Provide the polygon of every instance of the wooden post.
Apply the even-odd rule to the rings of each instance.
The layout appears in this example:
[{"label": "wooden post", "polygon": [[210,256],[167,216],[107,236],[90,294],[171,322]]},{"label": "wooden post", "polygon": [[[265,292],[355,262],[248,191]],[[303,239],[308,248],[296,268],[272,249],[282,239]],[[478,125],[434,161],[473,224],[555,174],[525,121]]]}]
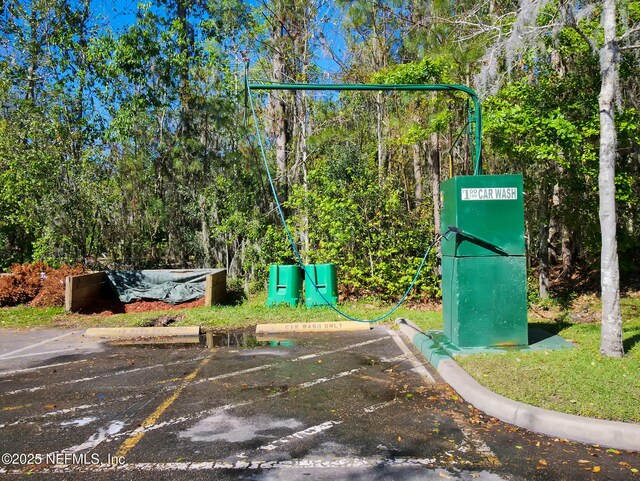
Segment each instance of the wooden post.
[{"label": "wooden post", "polygon": [[226,269],[218,269],[217,271],[207,275],[205,281],[205,306],[209,307],[224,302],[226,295]]},{"label": "wooden post", "polygon": [[77,276],[67,276],[65,282],[65,310],[68,312],[76,312],[89,305],[100,297],[104,285],[107,280],[105,272],[97,272],[95,273],[85,274]]}]

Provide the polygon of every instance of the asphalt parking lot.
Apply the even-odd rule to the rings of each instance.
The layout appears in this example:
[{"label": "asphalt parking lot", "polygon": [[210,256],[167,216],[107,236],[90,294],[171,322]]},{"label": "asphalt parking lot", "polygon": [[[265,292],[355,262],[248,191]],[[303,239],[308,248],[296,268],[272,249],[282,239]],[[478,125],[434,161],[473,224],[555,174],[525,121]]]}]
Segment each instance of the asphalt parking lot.
[{"label": "asphalt parking lot", "polygon": [[386,479],[525,480],[640,479],[640,455],[533,434],[488,417],[468,405],[426,365],[398,333],[378,325],[370,331],[293,335],[282,338],[258,338],[244,333],[215,337],[216,347],[176,345],[118,344],[87,339],[78,330],[2,331],[0,339],[0,478],[182,480],[213,479],[338,479],[365,480]]}]

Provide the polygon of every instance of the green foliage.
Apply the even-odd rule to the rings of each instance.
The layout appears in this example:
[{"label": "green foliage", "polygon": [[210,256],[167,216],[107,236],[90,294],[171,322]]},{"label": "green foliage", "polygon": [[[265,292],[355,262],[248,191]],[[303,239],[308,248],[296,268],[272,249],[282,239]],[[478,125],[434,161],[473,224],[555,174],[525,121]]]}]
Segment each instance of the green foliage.
[{"label": "green foliage", "polygon": [[382,84],[435,84],[442,83],[443,76],[447,65],[443,59],[432,59],[428,57],[424,57],[420,62],[411,62],[404,64],[395,65],[377,72],[371,77],[371,83]]},{"label": "green foliage", "polygon": [[[115,28],[105,28],[90,2],[4,2],[0,8],[0,271],[12,263],[43,259],[51,263],[82,262],[100,267],[223,266],[253,289],[265,285],[269,263],[291,263],[295,260],[274,205],[255,146],[243,122],[242,72],[246,59],[252,59],[250,78],[272,78],[280,72],[290,81],[325,81],[321,74],[331,47],[328,21],[345,39],[343,55],[332,54],[339,64],[336,82],[472,84],[494,35],[506,38],[516,16],[517,1],[480,6],[469,3],[342,0],[326,11],[313,2],[278,0],[272,4],[229,0],[179,3],[159,0],[139,3],[135,16]],[[468,118],[466,97],[450,93],[348,93],[323,97],[310,93],[284,95],[287,175],[278,181],[296,242],[309,262],[336,262],[346,294],[396,299],[405,290],[435,230],[434,212],[441,176],[469,173],[470,155],[464,128]],[[579,29],[553,27],[560,5],[551,1],[535,23],[535,30],[549,29],[536,46],[508,64],[496,66],[505,79],[499,91],[485,100],[485,164],[487,173],[525,172],[527,238],[534,267],[540,226],[551,225],[552,263],[559,263],[562,229],[566,230],[576,262],[594,266],[598,264],[599,232],[597,209],[599,120],[598,116],[599,64],[584,36],[602,42],[597,9],[579,20]],[[640,64],[633,50],[621,50],[620,91],[617,114],[619,152],[616,182],[622,267],[632,275],[639,259],[640,173],[640,107],[637,94]],[[276,120],[268,94],[256,98],[270,162],[273,157]],[[415,297],[436,298],[439,294],[436,259],[431,257],[418,283]],[[639,22],[638,1],[620,3],[621,35]],[[274,51],[282,51],[282,66],[276,66]]]},{"label": "green foliage", "polygon": [[[339,281],[347,294],[375,296],[389,301],[400,297],[410,284],[432,236],[429,222],[421,212],[408,212],[403,202],[403,194],[394,180],[390,178],[381,188],[377,183],[377,172],[371,167],[366,158],[356,156],[347,160],[349,166],[343,170],[340,166],[346,164],[344,157],[329,157],[308,174],[310,189],[294,188],[287,207],[297,213],[291,220],[291,226],[297,239],[304,226],[308,225],[309,250],[301,253],[308,263],[335,263],[338,269]],[[424,268],[413,293],[414,297],[436,298],[440,295],[435,266],[436,259],[433,253]]]}]

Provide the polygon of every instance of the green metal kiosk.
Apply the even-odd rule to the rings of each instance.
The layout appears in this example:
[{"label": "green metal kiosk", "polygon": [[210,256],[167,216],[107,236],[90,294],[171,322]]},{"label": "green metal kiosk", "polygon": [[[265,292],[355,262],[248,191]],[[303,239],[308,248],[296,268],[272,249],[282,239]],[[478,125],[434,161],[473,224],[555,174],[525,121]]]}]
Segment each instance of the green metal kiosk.
[{"label": "green metal kiosk", "polygon": [[455,229],[442,242],[442,286],[444,335],[450,343],[459,348],[522,346],[528,345],[528,335],[526,293],[526,267],[524,227],[523,175],[475,175],[454,177],[442,183],[443,205],[441,216],[443,233],[451,226]]}]

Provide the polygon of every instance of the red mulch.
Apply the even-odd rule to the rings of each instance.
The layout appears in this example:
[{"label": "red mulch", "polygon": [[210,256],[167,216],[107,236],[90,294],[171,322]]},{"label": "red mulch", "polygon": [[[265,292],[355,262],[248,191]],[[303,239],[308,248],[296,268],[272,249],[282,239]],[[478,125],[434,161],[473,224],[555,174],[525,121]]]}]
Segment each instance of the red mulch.
[{"label": "red mulch", "polygon": [[116,298],[108,299],[103,298],[98,300],[89,308],[82,310],[80,314],[92,314],[105,316],[122,313],[131,313],[166,310],[177,310],[190,308],[204,306],[204,298],[202,298],[192,301],[174,305],[160,301],[146,301],[144,300],[127,303],[123,303]]},{"label": "red mulch", "polygon": [[40,262],[32,264],[15,264],[11,267],[9,275],[0,277],[0,306],[12,306],[28,302],[36,296],[42,285],[42,276],[46,274],[49,269],[44,263]]},{"label": "red mulch", "polygon": [[61,268],[52,270],[46,273],[46,277],[43,279],[41,289],[31,302],[30,305],[40,307],[60,307],[64,306],[65,298],[65,280],[67,276],[75,276],[83,274],[86,270],[81,266],[70,267],[72,266],[63,265]]},{"label": "red mulch", "polygon": [[59,269],[54,269],[42,262],[37,262],[30,264],[14,264],[10,269],[9,274],[0,277],[0,307],[17,305],[31,302],[35,306],[45,307],[54,306],[64,306],[65,277],[69,275],[77,275],[84,272],[84,268],[80,266],[71,267],[63,264]]}]

